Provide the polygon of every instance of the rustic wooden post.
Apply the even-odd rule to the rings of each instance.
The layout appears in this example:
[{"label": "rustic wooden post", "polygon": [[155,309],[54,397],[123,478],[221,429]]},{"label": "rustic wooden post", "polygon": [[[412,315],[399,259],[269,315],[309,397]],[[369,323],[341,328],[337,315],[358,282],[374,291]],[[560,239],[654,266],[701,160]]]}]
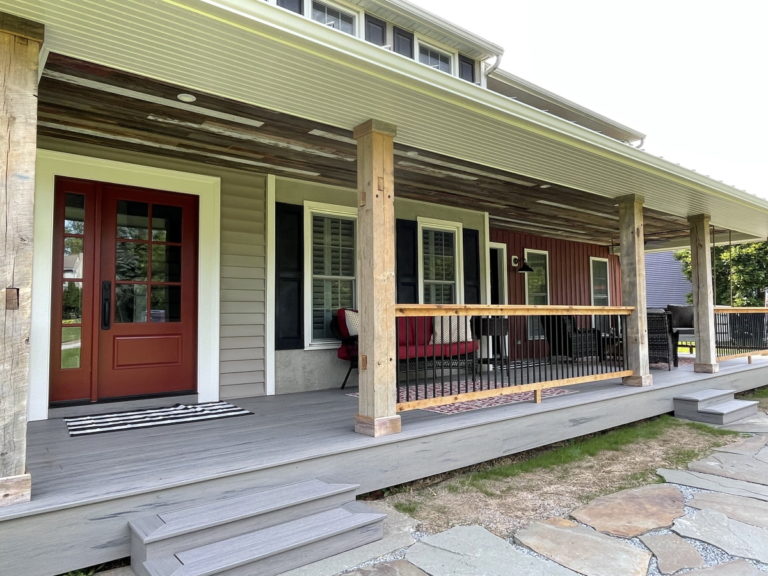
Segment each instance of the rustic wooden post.
[{"label": "rustic wooden post", "polygon": [[355,128],[354,136],[357,141],[358,184],[357,273],[358,280],[358,304],[361,322],[359,337],[359,412],[356,417],[355,430],[360,433],[375,436],[397,433],[401,430],[400,418],[396,411],[396,344],[394,308],[395,304],[395,242],[393,142],[396,131],[395,126],[371,119]]},{"label": "rustic wooden post", "polygon": [[26,472],[27,399],[29,386],[29,341],[31,326],[31,296],[34,184],[36,152],[38,62],[44,35],[44,26],[0,12],[0,228],[0,257],[2,261],[2,278],[4,295],[0,299],[4,320],[2,335],[2,367],[0,371],[0,506],[30,500],[32,479]]},{"label": "rustic wooden post", "polygon": [[622,304],[629,306],[635,306],[635,311],[628,319],[625,336],[628,368],[633,371],[633,375],[623,379],[624,385],[639,386],[648,386],[653,383],[649,366],[644,247],[643,198],[636,195],[628,195],[618,199],[619,203],[619,218],[621,251],[620,255],[622,276]]},{"label": "rustic wooden post", "polygon": [[712,283],[711,252],[709,231],[710,217],[706,215],[696,215],[688,218],[690,226],[690,234],[692,277],[694,317],[694,331],[696,343],[695,350],[694,372],[715,373],[719,371],[715,343],[715,332],[714,299]]}]

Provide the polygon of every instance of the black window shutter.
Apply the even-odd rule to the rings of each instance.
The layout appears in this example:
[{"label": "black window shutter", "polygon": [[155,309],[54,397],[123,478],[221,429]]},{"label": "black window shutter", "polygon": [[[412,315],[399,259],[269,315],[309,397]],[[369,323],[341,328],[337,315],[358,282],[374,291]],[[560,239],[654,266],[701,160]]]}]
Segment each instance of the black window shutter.
[{"label": "black window shutter", "polygon": [[481,298],[480,265],[479,240],[479,231],[465,228],[463,231],[463,256],[464,278],[464,304],[481,304]]},{"label": "black window shutter", "polygon": [[276,203],[276,246],[275,333],[275,345],[277,350],[300,349],[304,348],[303,324],[303,207],[298,205]]},{"label": "black window shutter", "polygon": [[398,219],[396,223],[396,265],[397,303],[403,304],[418,303],[419,301],[417,242],[417,222]]}]

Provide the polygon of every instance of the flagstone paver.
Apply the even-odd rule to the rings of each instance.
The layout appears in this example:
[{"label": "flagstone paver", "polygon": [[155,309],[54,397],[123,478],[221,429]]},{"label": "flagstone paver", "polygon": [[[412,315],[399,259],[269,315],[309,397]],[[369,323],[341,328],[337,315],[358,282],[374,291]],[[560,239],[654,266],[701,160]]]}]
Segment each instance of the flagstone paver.
[{"label": "flagstone paver", "polygon": [[664,469],[658,469],[657,473],[663,477],[667,482],[730,494],[743,496],[768,501],[768,486],[715,475],[692,471]]},{"label": "flagstone paver", "polygon": [[695,471],[761,484],[768,485],[768,463],[760,461],[753,455],[726,453],[721,452],[713,454],[705,458],[689,463],[688,470]]},{"label": "flagstone paver", "polygon": [[763,528],[768,529],[768,502],[727,494],[709,492],[697,493],[688,503],[689,506],[700,509],[710,509],[718,511],[732,519]]},{"label": "flagstone paver", "polygon": [[766,574],[750,563],[744,560],[737,560],[731,562],[699,570],[695,570],[690,572],[686,572],[684,576],[763,576]]},{"label": "flagstone paver", "polygon": [[684,539],[674,534],[668,533],[666,534],[648,534],[640,536],[640,540],[648,547],[656,558],[659,571],[665,574],[671,574],[684,569],[702,568],[706,563],[696,548]]},{"label": "flagstone paver", "polygon": [[514,539],[519,543],[558,563],[586,576],[646,576],[651,554],[616,538],[607,536],[592,529],[564,519],[551,519],[533,523],[517,532]]},{"label": "flagstone paver", "polygon": [[723,550],[733,556],[757,560],[764,563],[768,563],[768,530],[760,528],[728,518],[725,514],[712,510],[705,509],[696,511],[691,517],[681,518],[675,521],[672,530],[682,536],[697,539],[711,544]]},{"label": "flagstone paver", "polygon": [[741,440],[722,447],[715,448],[715,452],[725,452],[737,454],[741,454],[754,456],[764,448],[768,442],[768,435],[764,436],[760,435],[756,435],[741,439]]},{"label": "flagstone paver", "polygon": [[397,561],[382,563],[371,566],[358,569],[352,572],[345,573],[345,576],[429,576],[428,574],[409,562],[402,560]]},{"label": "flagstone paver", "polygon": [[432,576],[508,576],[512,574],[531,576],[578,576],[574,572],[556,564],[524,553],[516,549],[505,540],[496,536],[479,526],[459,526],[426,538],[411,547],[406,554],[406,559]]},{"label": "flagstone paver", "polygon": [[571,515],[579,521],[607,534],[627,538],[634,537],[654,529],[671,526],[674,520],[684,514],[684,497],[677,487],[667,484],[655,484],[622,491],[597,498],[588,504],[573,511]]}]

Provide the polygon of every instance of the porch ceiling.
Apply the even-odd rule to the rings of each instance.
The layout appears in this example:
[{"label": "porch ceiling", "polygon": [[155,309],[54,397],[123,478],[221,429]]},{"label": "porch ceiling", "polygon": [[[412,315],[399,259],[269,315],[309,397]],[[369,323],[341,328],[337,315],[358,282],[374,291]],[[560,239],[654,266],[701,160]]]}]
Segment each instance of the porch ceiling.
[{"label": "porch ceiling", "polygon": [[[102,143],[325,182],[354,186],[354,145],[349,140],[352,128],[371,117],[397,126],[397,195],[489,211],[493,224],[540,234],[608,244],[616,240],[615,198],[636,193],[646,197],[646,232],[650,239],[676,238],[685,245],[688,215],[708,213],[717,228],[735,230],[734,239],[768,237],[768,203],[589,130],[455,78],[258,0],[233,0],[0,0],[0,10],[46,24],[46,46],[53,54],[41,83],[40,129],[43,134]],[[197,106],[259,121],[264,125],[168,104],[180,90],[198,95]],[[81,78],[166,97],[159,102],[72,81]],[[99,64],[95,66],[78,66],[55,54]],[[316,128],[342,138],[336,139],[310,131]]]},{"label": "porch ceiling", "polygon": [[[51,53],[40,81],[38,119],[39,135],[186,159],[249,171],[270,173],[352,188],[356,187],[356,144],[350,131],[196,91],[195,103],[183,103],[176,98],[188,89]],[[398,143],[395,149],[395,176],[397,197],[489,212],[492,225],[544,236],[561,237],[605,245],[618,243],[618,216],[614,200],[421,150]],[[686,220],[646,209],[646,236],[655,239],[688,237]]]}]

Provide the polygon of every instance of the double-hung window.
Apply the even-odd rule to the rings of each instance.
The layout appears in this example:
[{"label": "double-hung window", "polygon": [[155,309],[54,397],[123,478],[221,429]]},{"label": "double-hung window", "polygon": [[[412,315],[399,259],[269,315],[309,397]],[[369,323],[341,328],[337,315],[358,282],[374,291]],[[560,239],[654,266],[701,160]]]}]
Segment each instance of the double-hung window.
[{"label": "double-hung window", "polygon": [[450,304],[463,302],[463,269],[462,228],[460,224],[435,220],[419,218],[419,251],[420,265],[419,269],[420,283],[420,302],[426,304]]},{"label": "double-hung window", "polygon": [[356,210],[352,208],[323,205],[307,202],[305,206],[305,253],[307,257],[305,279],[305,310],[309,311],[305,320],[305,347],[321,346],[335,340],[330,327],[333,314],[340,308],[356,308]]},{"label": "double-hung window", "polygon": [[[535,250],[525,250],[525,261],[533,270],[525,273],[525,296],[527,305],[549,305],[549,286],[548,263],[548,252]],[[545,338],[537,317],[528,317],[528,340]]]}]

